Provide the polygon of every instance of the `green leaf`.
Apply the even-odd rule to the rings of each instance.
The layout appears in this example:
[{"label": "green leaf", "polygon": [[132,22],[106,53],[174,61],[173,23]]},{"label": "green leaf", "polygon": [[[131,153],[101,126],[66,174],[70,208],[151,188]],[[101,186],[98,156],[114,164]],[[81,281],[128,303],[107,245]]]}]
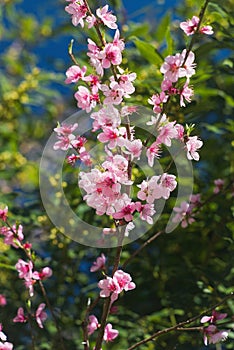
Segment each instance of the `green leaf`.
[{"label": "green leaf", "polygon": [[141,56],[145,58],[149,63],[157,65],[161,64],[163,62],[163,58],[159,52],[157,52],[156,48],[151,44],[138,39],[134,37],[130,39],[133,41],[141,55]]},{"label": "green leaf", "polygon": [[164,38],[165,40],[165,34],[167,33],[169,26],[170,28],[171,18],[171,14],[169,11],[162,19],[160,22],[154,35],[156,39],[159,43],[163,42]]}]

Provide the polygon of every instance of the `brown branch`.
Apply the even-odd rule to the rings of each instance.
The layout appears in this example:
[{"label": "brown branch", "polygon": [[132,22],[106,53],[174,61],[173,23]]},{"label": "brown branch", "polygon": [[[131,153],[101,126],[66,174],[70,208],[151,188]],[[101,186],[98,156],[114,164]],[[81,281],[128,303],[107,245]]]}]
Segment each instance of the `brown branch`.
[{"label": "brown branch", "polygon": [[200,314],[189,319],[185,321],[179,323],[174,326],[155,332],[153,335],[138,342],[127,349],[127,350],[131,350],[135,349],[141,345],[145,344],[148,342],[153,340],[158,337],[168,333],[172,331],[182,330],[182,327],[194,322],[201,318],[202,315],[209,313],[213,310],[219,306],[223,304],[229,299],[233,298],[234,296],[234,292],[232,292],[224,298],[222,300],[206,310]]},{"label": "brown branch", "polygon": [[150,238],[142,244],[142,246],[135,251],[128,259],[126,259],[122,266],[123,268],[127,267],[125,266],[130,263],[133,259],[137,255],[148,245],[153,241],[159,237],[159,236],[165,232],[164,230],[162,231],[160,231],[155,234]]}]

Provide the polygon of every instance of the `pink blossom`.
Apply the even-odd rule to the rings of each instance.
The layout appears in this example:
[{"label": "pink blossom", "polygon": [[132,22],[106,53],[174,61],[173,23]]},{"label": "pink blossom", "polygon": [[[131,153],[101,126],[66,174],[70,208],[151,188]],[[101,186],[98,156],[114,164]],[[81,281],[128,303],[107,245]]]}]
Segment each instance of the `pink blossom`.
[{"label": "pink blossom", "polygon": [[99,270],[103,270],[105,267],[106,258],[104,254],[102,252],[101,256],[96,259],[90,269],[90,272],[95,272]]},{"label": "pink blossom", "polygon": [[[135,92],[135,88],[132,83],[136,78],[136,73],[131,73],[127,74],[117,75],[118,79],[118,82],[121,89],[123,89],[124,93],[124,96],[129,98],[131,96],[128,96],[132,94]],[[115,80],[114,77],[111,77],[110,80],[113,81]],[[137,109],[135,108],[132,110],[134,111]]]},{"label": "pink blossom", "polygon": [[21,245],[21,241],[24,239],[23,230],[23,226],[21,225],[18,226],[14,224],[11,228],[11,229],[8,227],[2,227],[1,230],[1,234],[3,234],[5,236],[4,241],[4,243],[8,245],[12,245],[13,247],[17,248]]},{"label": "pink blossom", "polygon": [[117,337],[119,333],[118,330],[112,328],[112,324],[111,323],[107,323],[107,324],[105,328],[104,335],[103,337],[104,341],[108,342],[113,340]]},{"label": "pink blossom", "polygon": [[64,151],[65,151],[69,149],[70,148],[72,148],[71,141],[75,139],[75,136],[71,133],[78,127],[78,123],[68,125],[66,124],[59,125],[56,129],[55,127],[54,130],[57,134],[59,136],[57,136],[59,141],[56,142],[53,147],[55,151],[56,150],[60,149]]},{"label": "pink blossom", "polygon": [[154,163],[154,159],[157,158],[159,158],[160,154],[160,145],[157,140],[156,142],[155,140],[155,142],[151,144],[152,145],[148,147],[146,153],[146,155],[148,159],[148,163],[150,167],[153,167]]},{"label": "pink blossom", "polygon": [[164,62],[160,69],[161,73],[164,74],[164,79],[168,80],[172,82],[177,82],[180,76],[180,72],[181,66],[183,62],[183,58],[181,54],[178,53],[174,56],[168,56],[166,57]]},{"label": "pink blossom", "polygon": [[[183,65],[180,70],[179,76],[182,77],[186,77],[188,82],[191,76],[195,74],[195,69],[196,65],[194,62],[195,58],[195,54],[191,51],[187,54],[187,50],[185,48],[182,52],[181,57],[182,57]],[[185,58],[186,56],[187,55],[186,61]],[[184,59],[185,61],[184,63]]]},{"label": "pink blossom", "polygon": [[0,306],[2,306],[2,307],[6,305],[7,303],[6,297],[2,294],[0,294]]},{"label": "pink blossom", "polygon": [[113,29],[117,29],[117,24],[115,23],[117,20],[116,16],[114,16],[111,12],[110,10],[108,13],[108,5],[106,5],[102,8],[98,8],[96,11],[97,16],[99,17],[104,24],[105,25],[110,28]]},{"label": "pink blossom", "polygon": [[33,264],[31,261],[27,262],[21,259],[20,258],[15,266],[16,269],[19,273],[19,278],[23,278],[25,279],[32,278],[32,274]]},{"label": "pink blossom", "polygon": [[101,61],[99,57],[100,53],[100,49],[96,44],[95,42],[88,38],[88,50],[87,56],[90,57],[90,62],[92,66],[96,69],[97,74],[98,74],[101,76],[103,76],[104,72],[103,67]]},{"label": "pink blossom", "polygon": [[188,82],[187,81],[181,90],[179,90],[180,98],[180,106],[182,107],[186,107],[185,102],[184,104],[184,99],[188,102],[190,103],[191,102],[191,98],[193,95],[194,94],[193,89],[188,86]]},{"label": "pink blossom", "polygon": [[23,323],[27,322],[28,318],[26,315],[25,317],[24,310],[21,306],[20,308],[18,308],[17,315],[13,320],[13,322],[17,323],[15,322]]},{"label": "pink blossom", "polygon": [[93,94],[97,94],[99,89],[101,89],[101,85],[99,77],[95,75],[91,74],[83,78],[83,81],[85,81],[89,83],[91,87],[92,93]]},{"label": "pink blossom", "polygon": [[78,123],[70,124],[68,125],[64,123],[61,124],[63,125],[58,125],[58,127],[54,128],[54,131],[60,136],[69,136],[73,131],[77,129],[78,125]]},{"label": "pink blossom", "polygon": [[127,222],[132,221],[133,219],[133,215],[132,215],[135,211],[136,210],[136,206],[135,203],[132,202],[127,204],[118,211],[117,212],[113,214],[113,218],[116,219],[123,219]]},{"label": "pink blossom", "polygon": [[142,141],[140,139],[136,139],[132,141],[126,139],[125,146],[127,150],[128,151],[125,151],[126,154],[130,154],[131,155],[131,159],[135,158],[140,159],[140,157],[142,150],[143,144],[142,146]]},{"label": "pink blossom", "polygon": [[115,33],[115,35],[113,41],[113,45],[117,46],[120,50],[122,52],[124,50],[125,46],[123,39],[120,39],[120,33],[118,29],[117,29]]},{"label": "pink blossom", "polygon": [[5,222],[7,219],[8,212],[8,208],[7,205],[4,209],[0,209],[0,219]]},{"label": "pink blossom", "polygon": [[87,327],[88,335],[90,335],[94,333],[94,331],[98,329],[99,328],[99,324],[98,320],[94,315],[90,315],[89,318],[89,322]]},{"label": "pink blossom", "polygon": [[80,67],[76,65],[72,65],[66,72],[67,79],[65,81],[66,84],[75,83],[79,81],[79,80],[84,78],[87,69],[86,66],[83,66],[81,69]]},{"label": "pink blossom", "polygon": [[159,129],[159,134],[156,141],[157,141],[158,144],[162,143],[169,147],[171,146],[171,139],[177,138],[178,136],[177,128],[175,126],[175,122],[170,122],[165,125],[161,126]]},{"label": "pink blossom", "polygon": [[121,118],[119,114],[119,112],[113,105],[109,104],[105,107],[101,108],[98,112],[94,112],[91,114],[91,118],[94,119],[93,126],[93,131],[95,131],[101,128],[107,127],[111,127],[115,128],[119,126],[121,123]]},{"label": "pink blossom", "polygon": [[192,209],[188,202],[183,201],[180,206],[181,207],[174,207],[173,210],[177,213],[172,220],[175,223],[181,222],[181,227],[184,228],[185,228],[189,225],[187,224],[191,224],[195,221],[191,214]]},{"label": "pink blossom", "polygon": [[224,180],[220,179],[215,179],[217,180],[214,180],[215,187],[213,191],[216,195],[218,193],[223,189],[224,185],[224,182],[225,184]]},{"label": "pink blossom", "polygon": [[101,87],[101,89],[106,97],[103,102],[105,103],[103,104],[113,104],[117,105],[121,103],[125,94],[124,90],[121,87],[116,81],[112,81],[109,86],[105,84],[104,83]]},{"label": "pink blossom", "polygon": [[99,59],[103,60],[102,61],[102,67],[106,69],[109,68],[110,68],[111,64],[114,65],[120,65],[122,61],[122,56],[121,51],[118,46],[117,46],[112,43],[107,43],[104,48],[99,54]]},{"label": "pink blossom", "polygon": [[67,160],[68,164],[73,165],[71,166],[75,165],[76,161],[80,159],[81,158],[77,155],[73,154],[69,156],[68,155]]},{"label": "pink blossom", "polygon": [[212,35],[214,33],[213,28],[209,25],[205,25],[207,26],[202,26],[204,27],[200,28],[199,32],[203,34],[210,35]]},{"label": "pink blossom", "polygon": [[3,342],[5,343],[0,342],[0,350],[13,350],[13,344],[8,342]]},{"label": "pink blossom", "polygon": [[47,315],[45,311],[43,311],[46,305],[44,304],[46,303],[41,303],[38,307],[36,311],[36,312],[35,316],[36,320],[37,323],[40,328],[44,328],[43,327],[42,321],[43,322],[47,319]]},{"label": "pink blossom", "polygon": [[38,280],[44,280],[52,276],[52,269],[49,267],[45,267],[40,271],[42,272],[34,271],[32,275],[33,279]]},{"label": "pink blossom", "polygon": [[136,286],[131,277],[128,273],[126,273],[121,270],[118,270],[114,273],[113,278],[107,276],[107,278],[99,281],[98,286],[101,289],[100,294],[101,297],[109,297],[111,294],[111,301],[113,302],[118,298],[118,294],[122,292],[124,290],[126,291],[134,289]]},{"label": "pink blossom", "polygon": [[208,344],[215,344],[226,340],[228,336],[228,331],[226,330],[218,330],[218,328],[214,325],[209,325],[209,326],[204,328],[203,330],[204,338],[204,343],[207,347]]},{"label": "pink blossom", "polygon": [[198,25],[200,21],[199,17],[195,16],[193,16],[192,19],[189,19],[185,22],[181,22],[180,24],[180,28],[184,31],[187,36],[189,36],[195,33],[197,29]]},{"label": "pink blossom", "polygon": [[79,2],[73,2],[69,4],[69,5],[65,7],[65,11],[72,15],[72,23],[75,27],[76,26],[79,24],[82,26],[80,27],[84,27],[84,22],[83,20],[86,16],[87,12],[87,8],[83,0],[79,0]]},{"label": "pink blossom", "polygon": [[222,320],[227,317],[227,313],[220,313],[215,310],[213,310],[211,316],[203,316],[200,322],[203,323],[209,322],[210,323],[216,323],[216,321],[221,320]]},{"label": "pink blossom", "polygon": [[118,145],[122,144],[121,140],[123,139],[120,137],[119,130],[116,128],[114,129],[110,127],[105,127],[104,129],[103,127],[103,132],[98,135],[98,137],[97,137],[100,142],[104,143],[108,142],[108,146],[110,149],[114,148]]},{"label": "pink blossom", "polygon": [[201,140],[199,140],[197,136],[192,136],[194,137],[188,137],[188,141],[186,143],[187,154],[187,158],[190,160],[194,159],[194,160],[198,161],[200,157],[197,151],[199,149],[202,147],[203,143]]},{"label": "pink blossom", "polygon": [[96,17],[92,14],[92,16],[87,16],[86,19],[87,24],[88,22],[88,27],[89,29],[93,27],[97,22],[97,21]]},{"label": "pink blossom", "polygon": [[140,217],[142,220],[147,222],[147,223],[152,225],[153,224],[153,220],[152,217],[156,212],[153,204],[147,204],[141,205],[140,203],[140,206],[138,205],[137,211],[140,212]]},{"label": "pink blossom", "polygon": [[84,86],[80,86],[79,85],[78,90],[74,95],[74,96],[78,102],[77,104],[80,109],[86,110],[87,113],[91,111],[96,105],[98,98],[98,96],[92,95],[89,90],[85,87]]},{"label": "pink blossom", "polygon": [[155,94],[150,98],[148,99],[148,103],[154,106],[153,109],[154,112],[157,113],[161,113],[163,109],[163,103],[166,103],[168,99],[168,97],[163,90],[160,94]]},{"label": "pink blossom", "polygon": [[107,278],[99,281],[98,283],[98,287],[101,289],[100,293],[100,297],[109,297],[111,294],[111,301],[113,302],[118,299],[118,294],[122,291],[117,281],[112,278],[107,276]]}]

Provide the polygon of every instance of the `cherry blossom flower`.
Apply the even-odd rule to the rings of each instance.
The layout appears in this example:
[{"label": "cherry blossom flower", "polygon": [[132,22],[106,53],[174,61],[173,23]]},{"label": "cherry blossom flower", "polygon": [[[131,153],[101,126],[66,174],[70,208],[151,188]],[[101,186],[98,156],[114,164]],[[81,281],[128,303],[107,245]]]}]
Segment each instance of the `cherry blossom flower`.
[{"label": "cherry blossom flower", "polygon": [[38,307],[36,311],[36,312],[35,316],[36,320],[37,323],[40,328],[43,328],[43,323],[41,322],[43,322],[47,319],[47,315],[45,311],[43,311],[46,305],[44,304],[46,303],[41,303]]},{"label": "cherry blossom flower", "polygon": [[173,209],[176,213],[177,214],[173,217],[172,222],[176,223],[181,222],[181,227],[184,228],[185,228],[189,225],[187,224],[192,224],[195,220],[192,216],[192,209],[188,202],[183,201],[180,206],[181,207],[174,207]]},{"label": "cherry blossom flower", "polygon": [[19,278],[32,278],[33,263],[31,261],[27,262],[21,259],[20,258],[15,266],[16,269],[19,273]]},{"label": "cherry blossom flower", "polygon": [[167,124],[160,127],[159,130],[159,134],[157,137],[157,143],[160,144],[162,143],[169,147],[171,147],[171,139],[177,138],[178,136],[178,132],[176,128],[175,127],[175,122],[168,122]]},{"label": "cherry blossom flower", "polygon": [[89,322],[87,326],[88,335],[90,335],[94,333],[94,331],[98,329],[99,328],[99,324],[98,320],[94,315],[90,315],[89,318]]},{"label": "cherry blossom flower", "polygon": [[117,46],[112,43],[107,43],[104,48],[99,54],[98,58],[101,59],[102,63],[102,67],[106,69],[109,68],[110,68],[111,64],[114,65],[120,65],[122,61],[122,56],[121,51],[118,46]]},{"label": "cherry blossom flower", "polygon": [[118,294],[119,294],[124,290],[126,291],[134,289],[136,286],[134,282],[132,282],[132,279],[130,275],[121,270],[118,270],[114,273],[113,278],[107,276],[107,278],[99,281],[98,286],[101,290],[100,293],[100,297],[107,297],[111,296],[111,301],[113,302],[118,299]]},{"label": "cherry blossom flower", "polygon": [[8,212],[8,208],[7,205],[4,209],[0,209],[0,219],[5,222],[7,219]]},{"label": "cherry blossom flower", "polygon": [[90,269],[90,272],[95,272],[99,270],[103,270],[105,267],[106,258],[104,254],[102,252],[101,256],[96,259]]},{"label": "cherry blossom flower", "polygon": [[187,154],[187,158],[190,160],[194,159],[194,160],[198,161],[200,157],[197,151],[199,149],[202,147],[203,143],[201,140],[199,140],[197,136],[192,136],[194,137],[188,137],[188,139],[186,143]]},{"label": "cherry blossom flower", "polygon": [[17,323],[15,322],[23,323],[27,322],[28,318],[26,315],[25,317],[24,310],[21,306],[20,308],[18,308],[17,315],[13,320],[13,322]]},{"label": "cherry blossom flower", "polygon": [[6,297],[2,294],[0,294],[0,306],[4,307],[7,303]]},{"label": "cherry blossom flower", "polygon": [[202,26],[204,27],[200,28],[199,32],[203,34],[210,35],[212,35],[214,33],[213,28],[209,25],[205,25],[207,26]]},{"label": "cherry blossom flower", "polygon": [[223,189],[224,185],[224,182],[225,184],[224,180],[220,179],[215,179],[217,180],[214,180],[215,187],[213,191],[216,195],[218,193]]},{"label": "cherry blossom flower", "polygon": [[8,342],[4,342],[3,344],[0,340],[0,350],[12,350],[13,348],[13,344]]},{"label": "cherry blossom flower", "polygon": [[87,69],[86,66],[83,66],[81,69],[80,67],[76,65],[72,65],[66,72],[67,79],[65,81],[66,84],[75,83],[79,81],[79,80],[84,78]]},{"label": "cherry blossom flower", "polygon": [[98,95],[92,94],[90,92],[87,88],[83,86],[79,86],[78,89],[78,90],[74,95],[74,96],[78,102],[77,104],[80,109],[86,110],[87,114],[89,112],[95,107],[98,100]]},{"label": "cherry blossom flower", "polygon": [[78,2],[73,2],[69,4],[69,5],[65,7],[65,11],[72,15],[72,23],[75,27],[76,26],[79,24],[82,26],[80,27],[84,27],[84,20],[83,20],[86,16],[87,12],[87,8],[83,0],[79,0]]},{"label": "cherry blossom flower", "polygon": [[49,267],[44,267],[40,272],[36,271],[34,271],[32,275],[33,279],[38,280],[44,280],[52,276],[52,269]]},{"label": "cherry blossom flower", "polygon": [[191,102],[191,98],[194,94],[194,93],[192,88],[188,86],[188,82],[187,81],[181,90],[179,90],[180,100],[180,106],[182,107],[186,107],[185,102],[184,104],[184,99],[188,102],[190,103]]},{"label": "cherry blossom flower", "polygon": [[155,157],[156,159],[160,157],[160,145],[157,140],[151,144],[152,145],[147,148],[146,154],[148,161],[149,166],[153,168],[154,162]]},{"label": "cherry blossom flower", "polygon": [[92,28],[97,22],[97,21],[96,17],[92,14],[91,16],[87,16],[86,19],[85,19],[88,24],[88,29]]},{"label": "cherry blossom flower", "polygon": [[126,150],[124,152],[131,155],[131,159],[135,158],[140,159],[140,157],[142,150],[143,144],[142,146],[142,141],[140,139],[136,139],[132,141],[128,140],[126,140],[125,144]]},{"label": "cherry blossom flower", "polygon": [[118,144],[119,146],[123,145],[124,141],[120,134],[118,129],[117,128],[105,127],[104,129],[103,127],[103,132],[98,135],[98,137],[97,137],[100,142],[104,143],[108,142],[108,146],[110,149],[115,148]]},{"label": "cherry blossom flower", "polygon": [[96,75],[91,74],[83,78],[83,81],[85,81],[89,83],[91,87],[92,93],[93,94],[97,94],[99,89],[101,89],[101,85],[100,78]]},{"label": "cherry blossom flower", "polygon": [[118,29],[117,29],[115,33],[115,35],[113,41],[113,45],[117,46],[120,50],[121,51],[123,51],[125,47],[125,45],[123,39],[120,39],[120,33]]},{"label": "cherry blossom flower", "polygon": [[4,243],[8,245],[12,245],[13,247],[18,249],[21,244],[21,242],[24,238],[23,231],[23,227],[22,225],[18,225],[18,226],[14,224],[11,228],[9,227],[2,227],[0,230],[1,234],[5,237],[4,239]]},{"label": "cherry blossom flower", "polygon": [[111,323],[107,323],[106,327],[105,328],[103,339],[104,341],[108,342],[113,340],[117,337],[119,333],[118,330],[112,328],[112,324]]},{"label": "cherry blossom flower", "polygon": [[109,86],[105,84],[104,83],[101,87],[101,89],[103,93],[106,97],[103,102],[105,103],[103,104],[112,104],[119,105],[123,100],[124,95],[125,97],[125,93],[124,91],[121,87],[118,82],[114,81],[112,81]]},{"label": "cherry blossom flower", "polygon": [[154,112],[157,113],[161,113],[163,109],[163,103],[166,103],[168,99],[168,97],[163,90],[160,94],[155,94],[150,98],[148,99],[148,103],[154,106],[153,109]]},{"label": "cherry blossom flower", "polygon": [[78,125],[78,123],[70,124],[68,125],[64,123],[62,123],[62,125],[57,126],[59,127],[54,128],[54,131],[60,136],[69,136],[73,131],[77,129]]},{"label": "cherry blossom flower", "polygon": [[180,28],[184,31],[187,36],[189,36],[195,33],[197,29],[198,25],[200,21],[199,17],[195,16],[193,16],[192,19],[189,19],[185,22],[181,22],[180,24]]},{"label": "cherry blossom flower", "polygon": [[177,82],[180,76],[180,69],[183,62],[183,58],[181,54],[177,53],[174,57],[170,55],[165,58],[164,62],[161,67],[160,70],[161,73],[164,74],[164,80],[168,80],[172,82]]},{"label": "cherry blossom flower", "polygon": [[91,114],[91,118],[94,119],[93,126],[93,131],[95,131],[101,128],[107,127],[111,127],[115,128],[119,126],[121,123],[121,118],[119,114],[119,111],[111,104],[109,104],[105,107],[101,108],[98,112],[94,112]]},{"label": "cherry blossom flower", "polygon": [[156,212],[153,204],[145,204],[143,205],[139,202],[136,203],[137,207],[137,210],[140,214],[140,218],[148,223],[152,225],[153,224],[153,220],[152,217]]},{"label": "cherry blossom flower", "polygon": [[204,343],[207,347],[208,344],[215,344],[226,340],[229,332],[226,330],[218,330],[218,328],[214,325],[213,324],[206,327],[203,330],[204,339]]},{"label": "cherry blossom flower", "polygon": [[110,10],[108,13],[108,5],[106,5],[102,8],[98,8],[96,11],[97,16],[99,17],[104,24],[105,25],[110,28],[113,29],[117,29],[117,24],[115,23],[117,20],[116,16],[114,16],[111,12]]},{"label": "cherry blossom flower", "polygon": [[122,202],[121,204],[117,204],[117,202],[115,207],[117,211],[113,214],[113,218],[116,219],[123,219],[127,222],[132,221],[133,219],[133,213],[135,212],[136,208],[136,204],[129,199],[128,203],[127,203],[123,206],[121,206]]},{"label": "cherry blossom flower", "polygon": [[204,316],[202,317],[200,322],[203,323],[204,323],[208,322],[214,324],[212,323],[216,323],[216,321],[221,320],[222,320],[227,317],[227,313],[220,313],[215,310],[213,310],[211,316]]}]

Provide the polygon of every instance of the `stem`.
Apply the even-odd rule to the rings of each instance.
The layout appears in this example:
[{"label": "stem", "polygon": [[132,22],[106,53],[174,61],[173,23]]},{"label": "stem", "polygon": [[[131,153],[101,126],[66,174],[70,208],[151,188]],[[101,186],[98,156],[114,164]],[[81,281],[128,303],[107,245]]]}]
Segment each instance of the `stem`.
[{"label": "stem", "polygon": [[58,323],[52,307],[49,300],[44,286],[41,280],[39,280],[39,285],[41,289],[43,296],[46,302],[48,308],[53,318],[57,331],[59,336],[60,344],[62,350],[65,350],[65,348],[62,335],[61,336],[61,331],[60,327]]},{"label": "stem", "polygon": [[165,232],[166,231],[159,231],[146,241],[142,244],[142,246],[135,251],[128,259],[126,259],[122,266],[124,269],[128,263],[132,261],[135,256],[139,254],[143,249],[153,241],[159,237],[159,236]]},{"label": "stem", "polygon": [[[35,338],[33,330],[33,325],[32,321],[31,314],[28,314],[28,319],[30,328],[31,338],[31,342],[32,340],[31,346],[32,350],[36,350],[35,342]],[[31,313],[31,310],[30,311]]]},{"label": "stem", "polygon": [[214,305],[200,314],[189,319],[185,321],[181,322],[176,325],[172,327],[170,327],[160,331],[158,331],[151,336],[140,341],[135,344],[126,350],[131,350],[135,349],[141,345],[145,344],[150,341],[151,341],[160,336],[168,333],[172,331],[182,330],[181,328],[186,325],[194,322],[201,318],[201,316],[210,312],[227,301],[229,299],[233,298],[234,296],[234,292],[232,292],[224,298],[218,303]]}]

